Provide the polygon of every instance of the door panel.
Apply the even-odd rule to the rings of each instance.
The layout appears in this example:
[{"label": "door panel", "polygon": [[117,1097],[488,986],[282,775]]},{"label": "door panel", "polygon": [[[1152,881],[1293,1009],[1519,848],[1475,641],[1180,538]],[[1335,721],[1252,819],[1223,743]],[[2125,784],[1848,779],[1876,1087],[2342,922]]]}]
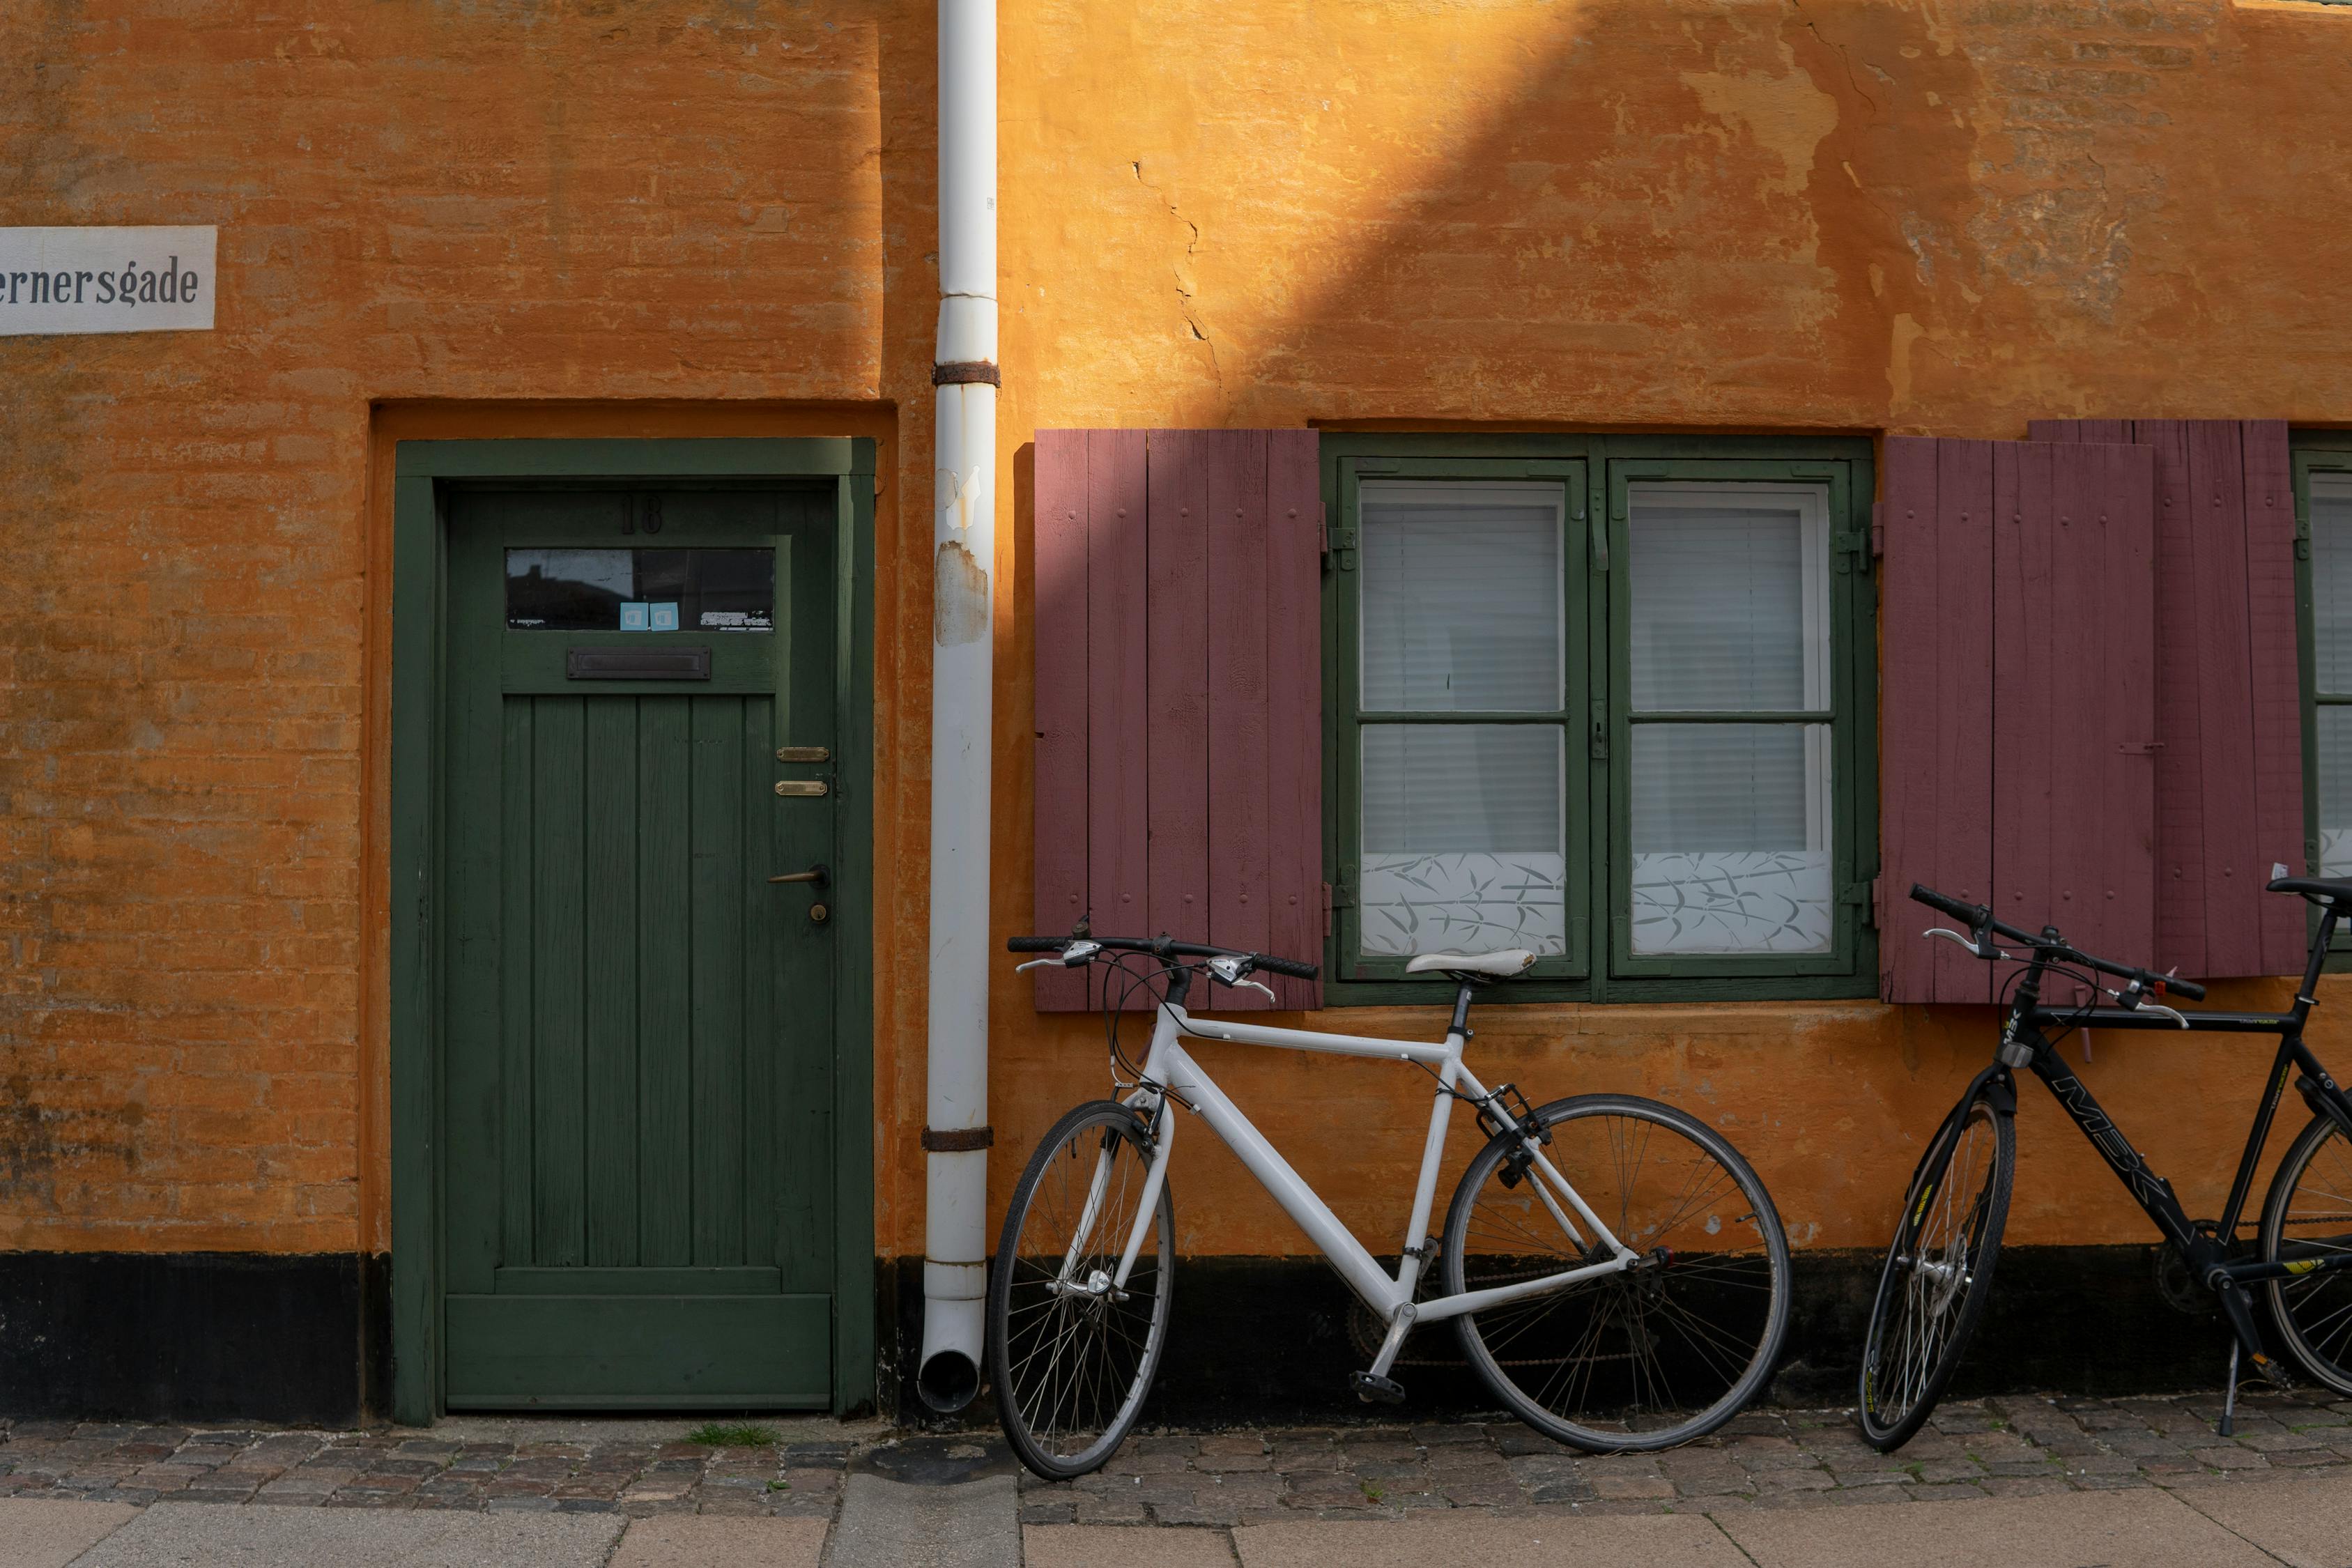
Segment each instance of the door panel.
[{"label": "door panel", "polygon": [[[626,495],[591,491],[468,493],[454,498],[450,531],[447,1181],[446,1404],[469,1406],[824,1404],[830,1396],[833,1038],[829,925],[810,916],[823,891],[766,880],[832,857],[833,797],[778,796],[775,781],[813,772],[777,761],[778,747],[833,744],[830,496],[739,490]],[[675,631],[520,629],[507,623],[507,551],[528,548],[531,572],[591,578],[609,591],[583,615],[607,618],[662,593]],[[773,550],[773,630],[693,623],[695,599],[674,585],[687,552]],[[574,680],[563,654],[572,647],[708,647],[708,680]]]}]

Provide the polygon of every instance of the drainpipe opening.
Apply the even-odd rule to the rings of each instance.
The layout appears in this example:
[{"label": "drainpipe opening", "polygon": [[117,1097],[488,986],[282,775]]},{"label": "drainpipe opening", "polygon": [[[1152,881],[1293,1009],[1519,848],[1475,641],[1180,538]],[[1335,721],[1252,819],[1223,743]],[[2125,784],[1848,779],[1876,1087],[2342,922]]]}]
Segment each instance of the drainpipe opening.
[{"label": "drainpipe opening", "polygon": [[949,1415],[961,1411],[976,1398],[980,1385],[980,1370],[970,1356],[960,1351],[941,1351],[927,1359],[918,1373],[918,1390],[925,1405],[937,1414]]}]

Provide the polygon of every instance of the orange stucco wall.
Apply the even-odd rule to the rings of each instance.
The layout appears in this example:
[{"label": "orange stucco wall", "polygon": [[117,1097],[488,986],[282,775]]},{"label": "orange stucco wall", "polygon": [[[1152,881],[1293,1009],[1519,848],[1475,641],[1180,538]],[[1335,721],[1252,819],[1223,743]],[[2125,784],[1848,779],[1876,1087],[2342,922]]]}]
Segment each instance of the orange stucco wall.
[{"label": "orange stucco wall", "polygon": [[[0,10],[0,224],[218,223],[219,329],[207,334],[0,340],[1,748],[0,1247],[336,1250],[385,1246],[386,458],[400,435],[848,433],[880,438],[877,1206],[885,1252],[919,1250],[927,787],[933,32],[921,0],[568,0],[185,8],[158,0],[85,0]],[[2314,5],[2081,0],[1811,4],[1521,0],[1197,5],[1003,0],[997,938],[1029,923],[1029,647],[1022,453],[1038,426],[1260,425],[1887,431],[2014,437],[2037,415],[2266,416],[2352,424],[2347,297],[2352,14]],[[1989,1015],[1850,1005],[1490,1008],[1479,1059],[1535,1094],[1644,1088],[1717,1119],[1758,1161],[1801,1243],[1869,1246],[1922,1134],[1988,1046]],[[1393,1236],[1426,1102],[1412,1076],[1375,1067],[1234,1053],[1230,1086],[1370,1236]],[[2086,1077],[2204,1213],[2260,1071],[2254,1047],[2148,1038],[2102,1041]],[[992,1000],[998,1198],[1046,1120],[1108,1082],[1095,1021],[1036,1016],[1009,979]],[[2036,1242],[2135,1237],[2139,1221],[2046,1102],[2028,1100],[2014,1237]],[[1237,1253],[1290,1248],[1280,1216],[1196,1133],[1178,1173],[1186,1246]],[[1435,1033],[1432,1013],[1349,1012],[1340,1026]],[[2250,982],[2218,999],[2276,1003],[2282,985]]]}]

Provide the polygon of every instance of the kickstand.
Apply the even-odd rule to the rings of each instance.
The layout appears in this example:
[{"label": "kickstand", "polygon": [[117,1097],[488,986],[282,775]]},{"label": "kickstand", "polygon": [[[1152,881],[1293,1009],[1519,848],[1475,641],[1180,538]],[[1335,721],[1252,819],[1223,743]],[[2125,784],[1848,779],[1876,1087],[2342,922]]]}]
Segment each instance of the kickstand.
[{"label": "kickstand", "polygon": [[2237,1336],[2233,1332],[2231,1338],[2227,1382],[2223,1408],[2218,1428],[2218,1435],[2227,1437],[2234,1435],[2234,1406],[2237,1389],[2241,1350]]}]

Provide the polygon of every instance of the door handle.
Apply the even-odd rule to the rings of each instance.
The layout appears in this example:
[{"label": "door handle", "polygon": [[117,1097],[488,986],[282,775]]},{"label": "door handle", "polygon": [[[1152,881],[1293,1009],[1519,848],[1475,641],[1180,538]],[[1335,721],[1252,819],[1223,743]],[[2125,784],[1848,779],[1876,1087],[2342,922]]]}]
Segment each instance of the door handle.
[{"label": "door handle", "polygon": [[820,863],[802,872],[769,877],[768,881],[772,884],[787,884],[808,883],[821,889],[829,885],[829,867]]}]

